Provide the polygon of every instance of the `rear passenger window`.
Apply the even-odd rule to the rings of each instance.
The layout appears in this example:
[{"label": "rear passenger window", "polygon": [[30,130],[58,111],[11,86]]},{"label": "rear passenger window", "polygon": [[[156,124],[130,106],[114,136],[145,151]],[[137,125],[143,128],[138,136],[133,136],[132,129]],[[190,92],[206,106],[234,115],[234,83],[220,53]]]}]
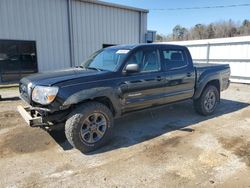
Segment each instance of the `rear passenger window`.
[{"label": "rear passenger window", "polygon": [[187,66],[187,62],[186,57],[183,51],[181,50],[163,50],[162,53],[163,62],[166,66],[168,70],[178,69],[179,68],[183,68]]}]

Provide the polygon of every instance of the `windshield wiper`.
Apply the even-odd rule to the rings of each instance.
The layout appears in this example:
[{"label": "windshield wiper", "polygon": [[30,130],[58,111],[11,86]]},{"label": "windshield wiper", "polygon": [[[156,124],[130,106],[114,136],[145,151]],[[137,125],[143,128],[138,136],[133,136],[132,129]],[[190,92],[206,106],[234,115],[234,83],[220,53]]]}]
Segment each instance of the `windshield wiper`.
[{"label": "windshield wiper", "polygon": [[78,68],[86,68],[81,65],[75,67]]}]

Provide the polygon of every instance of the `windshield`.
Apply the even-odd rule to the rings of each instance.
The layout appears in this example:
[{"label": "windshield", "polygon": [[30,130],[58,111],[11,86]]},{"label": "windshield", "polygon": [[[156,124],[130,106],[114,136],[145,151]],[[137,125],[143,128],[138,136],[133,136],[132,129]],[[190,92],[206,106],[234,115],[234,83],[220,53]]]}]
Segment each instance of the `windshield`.
[{"label": "windshield", "polygon": [[88,69],[105,70],[111,71],[115,71],[121,64],[127,55],[127,54],[129,51],[130,50],[120,49],[103,49],[96,52],[85,61],[81,66]]}]

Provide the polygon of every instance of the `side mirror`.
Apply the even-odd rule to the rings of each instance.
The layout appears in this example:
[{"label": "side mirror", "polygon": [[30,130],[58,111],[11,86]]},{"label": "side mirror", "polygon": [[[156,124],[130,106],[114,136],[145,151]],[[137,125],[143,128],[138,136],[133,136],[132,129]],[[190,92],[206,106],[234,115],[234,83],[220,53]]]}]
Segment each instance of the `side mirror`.
[{"label": "side mirror", "polygon": [[128,64],[125,69],[126,73],[134,73],[139,72],[139,68],[138,64]]}]

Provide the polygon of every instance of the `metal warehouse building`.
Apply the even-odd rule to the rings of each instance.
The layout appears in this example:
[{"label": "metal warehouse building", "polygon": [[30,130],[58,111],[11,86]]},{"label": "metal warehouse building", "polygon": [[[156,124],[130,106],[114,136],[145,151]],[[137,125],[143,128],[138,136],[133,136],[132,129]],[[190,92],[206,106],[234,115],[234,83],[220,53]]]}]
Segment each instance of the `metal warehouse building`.
[{"label": "metal warehouse building", "polygon": [[92,53],[97,50],[110,45],[129,43],[135,43],[146,42],[147,24],[147,10],[93,0],[0,0],[0,63],[1,71],[0,82],[16,80],[25,75],[32,73],[65,68],[78,65],[82,62]]}]

